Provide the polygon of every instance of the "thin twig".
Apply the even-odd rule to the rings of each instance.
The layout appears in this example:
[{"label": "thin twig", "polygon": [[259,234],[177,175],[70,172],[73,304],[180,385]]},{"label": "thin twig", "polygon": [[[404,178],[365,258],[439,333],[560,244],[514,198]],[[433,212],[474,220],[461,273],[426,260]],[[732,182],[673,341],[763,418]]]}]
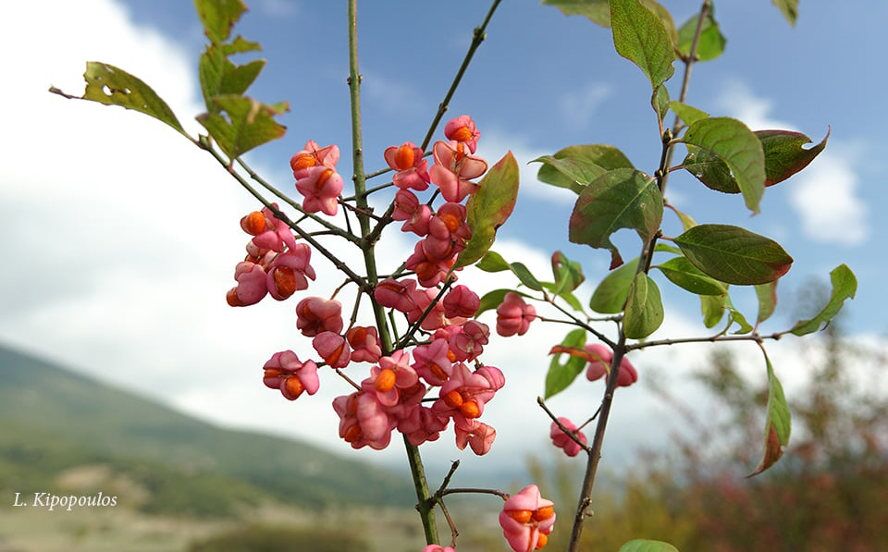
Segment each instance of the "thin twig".
[{"label": "thin twig", "polygon": [[360,244],[360,239],[350,231],[348,232],[319,216],[312,213],[308,213],[300,204],[285,194],[266,180],[248,165],[242,158],[239,157],[234,160],[247,172],[251,179],[258,183],[281,200],[302,214],[304,218],[309,218],[339,236],[356,244]]},{"label": "thin twig", "polygon": [[450,488],[442,491],[441,496],[445,496],[453,494],[486,494],[498,496],[504,500],[508,500],[509,494],[496,489],[478,488]]},{"label": "thin twig", "polygon": [[[486,29],[489,23],[502,0],[494,0],[480,26],[474,29],[472,41],[464,58],[431,123],[420,147],[425,153],[443,116],[449,108],[449,104],[457,89],[476,51],[486,38]],[[372,244],[378,240],[384,228],[392,222],[391,216],[394,209],[393,201],[367,239],[367,243]],[[359,191],[356,189],[355,196],[367,195],[363,190]],[[430,204],[437,194],[433,194]]]},{"label": "thin twig", "polygon": [[561,431],[566,435],[585,451],[588,454],[591,450],[587,444],[580,440],[577,434],[578,428],[575,430],[571,430],[564,425],[551,411],[547,406],[543,398],[538,396],[537,401],[538,405],[543,409]]},{"label": "thin twig", "polygon": [[442,287],[436,296],[421,314],[419,318],[410,326],[404,336],[395,344],[395,350],[401,349],[406,346],[406,342],[415,334],[425,320],[434,309],[455,281],[455,278],[450,278]]},{"label": "thin twig", "polygon": [[290,220],[288,216],[273,205],[264,197],[244,178],[213,148],[207,144],[196,141],[194,143],[212,155],[238,182],[244,188],[267,208],[280,220],[286,224],[292,229],[303,239],[334,264],[334,266],[345,274],[362,289],[366,289],[367,283],[364,279],[353,271],[342,261],[334,255],[304,230]]},{"label": "thin twig", "polygon": [[627,350],[639,350],[651,347],[690,343],[746,341],[752,341],[760,343],[765,340],[780,340],[787,332],[777,332],[767,335],[754,334],[746,335],[725,335],[719,334],[711,336],[684,338],[666,339],[635,343],[627,346]]}]

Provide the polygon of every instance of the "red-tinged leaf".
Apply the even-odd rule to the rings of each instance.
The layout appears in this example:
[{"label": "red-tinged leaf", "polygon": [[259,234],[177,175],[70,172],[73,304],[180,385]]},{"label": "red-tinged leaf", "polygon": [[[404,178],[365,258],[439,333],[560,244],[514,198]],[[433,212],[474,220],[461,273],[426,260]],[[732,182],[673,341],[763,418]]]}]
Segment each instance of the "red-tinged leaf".
[{"label": "red-tinged leaf", "polygon": [[584,348],[572,347],[561,345],[555,345],[550,350],[549,355],[564,354],[570,355],[571,357],[580,358],[590,362],[594,362],[603,361],[600,355],[593,352],[588,351]]},{"label": "red-tinged leaf", "polygon": [[581,191],[571,216],[569,226],[569,238],[571,242],[610,250],[612,259],[610,268],[616,268],[624,262],[617,248],[611,241],[611,236],[620,229],[625,228],[635,229],[643,242],[648,242],[659,228],[662,220],[663,208],[663,200],[655,179],[637,170],[623,168],[610,171],[597,178]]},{"label": "red-tinged leaf", "polygon": [[802,133],[783,130],[762,130],[754,132],[762,144],[765,157],[766,186],[771,186],[787,179],[807,167],[826,147],[831,132],[830,128],[819,143],[807,149],[802,147],[812,142],[811,138]]},{"label": "red-tinged leaf", "polygon": [[768,386],[767,419],[765,429],[765,448],[762,460],[759,465],[748,477],[758,475],[772,466],[781,458],[784,448],[788,445],[791,431],[791,414],[785,398],[782,386],[774,371],[767,353],[763,351],[767,366]]},{"label": "red-tinged leaf", "polygon": [[728,225],[705,224],[694,226],[673,240],[690,262],[704,273],[722,282],[740,285],[755,285],[768,283],[787,273],[794,261],[777,242],[751,232],[742,228]]},{"label": "red-tinged leaf", "polygon": [[467,202],[467,222],[472,231],[472,236],[457,259],[456,268],[467,266],[483,258],[494,242],[497,230],[510,216],[516,203],[519,186],[519,171],[517,163],[511,151],[493,166],[479,183],[479,189]]}]

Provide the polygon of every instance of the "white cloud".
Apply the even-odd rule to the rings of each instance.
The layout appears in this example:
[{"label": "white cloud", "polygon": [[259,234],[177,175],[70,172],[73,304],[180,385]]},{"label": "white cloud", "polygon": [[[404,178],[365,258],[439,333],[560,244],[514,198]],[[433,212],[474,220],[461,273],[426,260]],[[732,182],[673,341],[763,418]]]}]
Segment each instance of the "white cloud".
[{"label": "white cloud", "polygon": [[741,81],[735,80],[729,82],[724,88],[717,105],[724,113],[740,120],[753,130],[776,129],[795,130],[794,126],[790,123],[773,118],[771,114],[774,106],[773,100],[756,95],[750,87]]},{"label": "white cloud", "polygon": [[418,110],[423,104],[422,99],[416,88],[408,82],[382,74],[373,69],[364,68],[362,72],[362,90],[366,97],[365,102],[368,106],[377,107],[392,113],[401,113]]},{"label": "white cloud", "polygon": [[790,201],[800,217],[805,234],[811,239],[819,242],[843,245],[857,245],[866,241],[869,236],[868,208],[859,195],[858,189],[859,179],[855,169],[857,155],[852,151],[838,149],[833,144],[814,161],[810,167],[795,177],[790,197]]},{"label": "white cloud", "polygon": [[613,93],[612,87],[608,84],[599,82],[590,82],[581,88],[565,92],[559,100],[559,108],[566,123],[575,128],[583,128],[588,126],[591,122],[598,109]]},{"label": "white cloud", "polygon": [[286,18],[291,17],[299,13],[300,9],[299,3],[294,0],[262,0],[259,4],[260,9],[267,15],[274,17],[282,17]]}]

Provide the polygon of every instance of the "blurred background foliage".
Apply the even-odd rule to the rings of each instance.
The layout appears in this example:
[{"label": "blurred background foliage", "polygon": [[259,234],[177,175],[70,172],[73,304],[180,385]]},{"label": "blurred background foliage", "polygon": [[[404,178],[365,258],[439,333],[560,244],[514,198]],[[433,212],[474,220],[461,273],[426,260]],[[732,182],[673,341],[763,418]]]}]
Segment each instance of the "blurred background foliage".
[{"label": "blurred background foliage", "polygon": [[[780,463],[762,476],[744,478],[758,462],[763,413],[768,394],[763,382],[752,382],[741,374],[735,358],[727,350],[713,350],[709,363],[694,374],[697,382],[709,392],[718,411],[705,418],[662,388],[660,393],[674,415],[673,445],[668,451],[640,451],[636,465],[617,469],[624,476],[599,490],[583,541],[584,549],[612,551],[631,538],[651,538],[669,542],[686,551],[830,551],[859,552],[888,550],[888,396],[884,393],[885,359],[879,351],[844,339],[839,320],[799,353],[813,358],[803,388],[790,394],[794,425],[791,446]],[[573,505],[580,473],[574,463],[558,458],[554,470],[535,458],[529,469],[534,478],[547,483],[544,489],[558,504]],[[550,541],[554,551],[564,547],[571,520],[564,516]]]}]

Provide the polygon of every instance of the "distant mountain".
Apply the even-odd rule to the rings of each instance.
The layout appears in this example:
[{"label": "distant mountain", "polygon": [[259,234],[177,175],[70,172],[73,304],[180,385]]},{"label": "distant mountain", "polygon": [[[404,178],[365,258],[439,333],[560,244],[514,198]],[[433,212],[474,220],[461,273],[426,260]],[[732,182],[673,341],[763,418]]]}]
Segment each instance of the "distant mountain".
[{"label": "distant mountain", "polygon": [[224,429],[183,414],[132,393],[102,383],[25,354],[0,346],[0,491],[38,490],[57,481],[59,474],[99,468],[132,482],[148,494],[141,507],[145,511],[179,512],[200,515],[229,514],[243,506],[270,500],[316,509],[340,504],[409,505],[411,491],[406,480],[385,470],[335,455],[303,442],[251,432]]}]

